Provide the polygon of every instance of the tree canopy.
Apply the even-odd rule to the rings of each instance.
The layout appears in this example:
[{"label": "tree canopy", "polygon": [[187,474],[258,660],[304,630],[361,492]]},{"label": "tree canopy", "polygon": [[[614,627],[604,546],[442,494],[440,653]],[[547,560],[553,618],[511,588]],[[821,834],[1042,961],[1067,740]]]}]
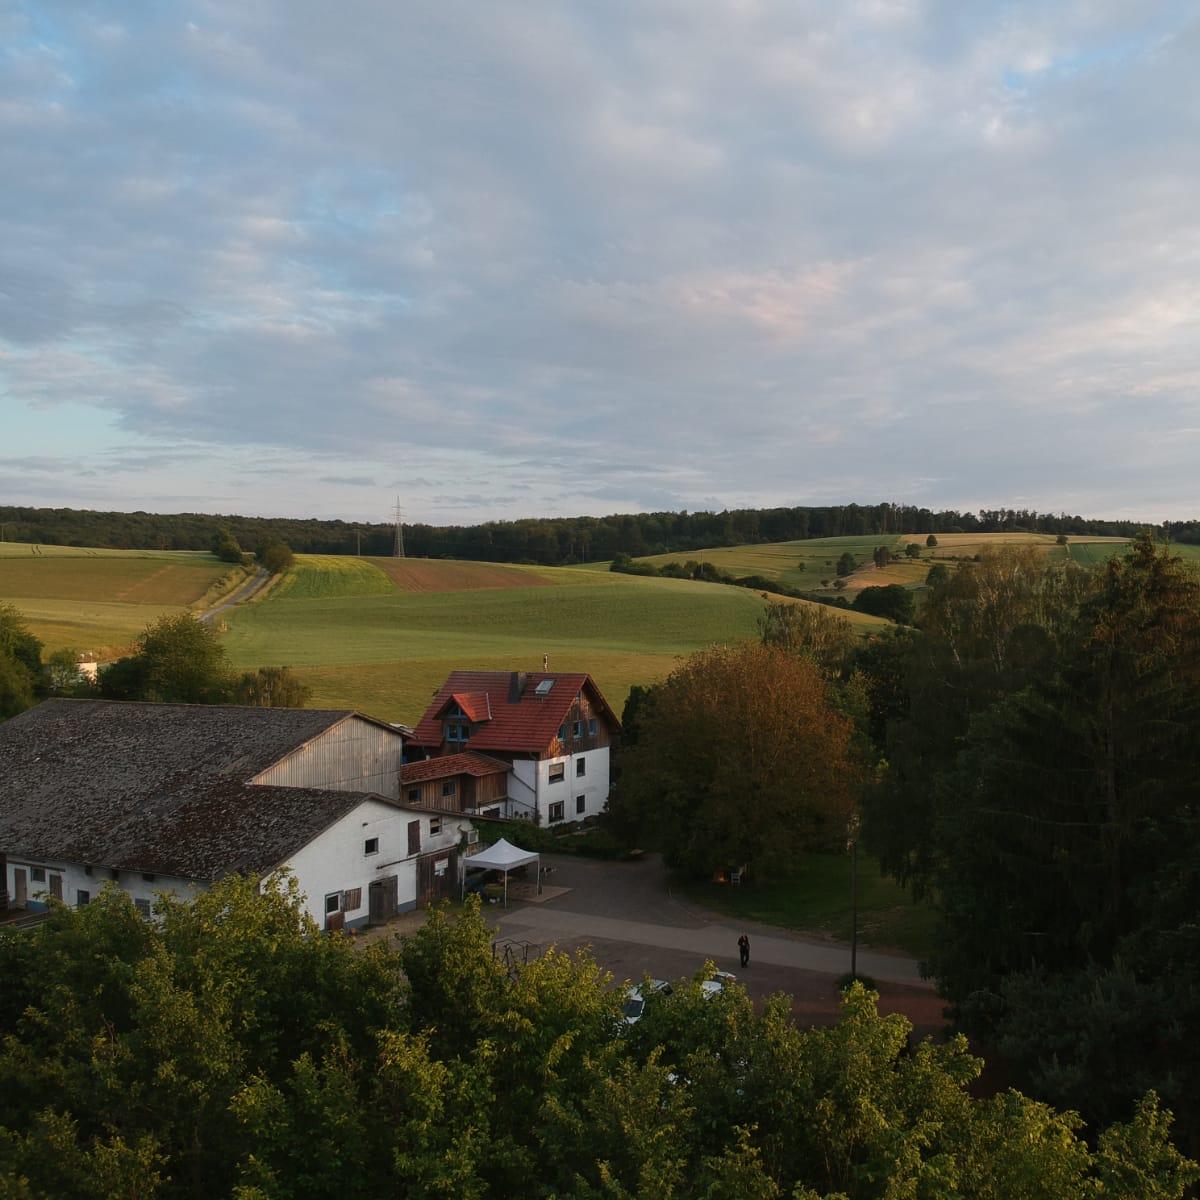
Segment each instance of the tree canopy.
[{"label": "tree canopy", "polygon": [[779,868],[804,851],[844,841],[845,821],[854,802],[858,780],[852,745],[853,723],[835,707],[823,672],[811,658],[770,645],[748,643],[732,647],[714,647],[691,656],[650,693],[639,714],[638,742],[622,754],[619,804],[625,821],[635,817],[652,843],[662,848],[668,862],[701,876],[732,864],[754,862],[761,872]]},{"label": "tree canopy", "polygon": [[1197,1170],[1170,1145],[1170,1117],[1147,1095],[1088,1146],[1078,1119],[1009,1091],[985,1100],[970,1095],[980,1067],[959,1038],[906,1051],[911,1027],[901,1016],[880,1017],[870,992],[853,987],[836,1027],[801,1031],[780,996],[757,1012],[739,987],[705,1000],[696,981],[649,1001],[642,1021],[630,1028],[620,1019],[621,992],[585,953],[569,956],[552,950],[511,973],[490,953],[491,931],[472,902],[456,920],[439,913],[398,948],[318,934],[286,883],[260,895],[252,882],[229,878],[192,903],[163,900],[154,923],[142,920],[125,894],[108,887],[85,909],[56,908],[38,931],[0,937],[0,1194],[24,1200],[277,1200],[325,1200],[330,1196],[660,1198],[664,1200],[891,1200],[904,1195],[982,1200],[1177,1200]]},{"label": "tree canopy", "polygon": [[1151,1085],[1175,1105],[1186,1137],[1200,1137],[1200,1058],[1192,1032],[1200,1026],[1200,875],[1200,819],[1195,786],[1200,759],[1200,577],[1146,537],[1097,572],[1062,569],[1027,554],[1008,554],[965,565],[934,586],[900,661],[880,666],[900,677],[903,696],[880,731],[889,770],[866,804],[868,841],[892,870],[931,898],[939,912],[930,967],[967,1028],[1000,1046],[1023,1082],[1051,1101],[1080,1107],[1090,1120],[1105,1121]]}]

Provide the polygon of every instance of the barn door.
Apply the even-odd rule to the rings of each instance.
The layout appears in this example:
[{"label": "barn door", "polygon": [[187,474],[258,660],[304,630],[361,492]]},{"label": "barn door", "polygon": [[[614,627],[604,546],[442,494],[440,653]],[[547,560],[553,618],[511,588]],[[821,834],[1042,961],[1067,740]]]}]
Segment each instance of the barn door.
[{"label": "barn door", "polygon": [[59,874],[49,874],[49,888],[51,897],[61,901],[63,898],[63,877]]},{"label": "barn door", "polygon": [[428,855],[418,860],[418,904],[423,908],[440,899],[454,898],[457,894],[457,851],[452,850]]},{"label": "barn door", "polygon": [[394,875],[389,877],[371,882],[369,886],[369,921],[373,924],[383,923],[395,915],[398,903],[398,877]]},{"label": "barn door", "polygon": [[14,907],[22,908],[26,907],[27,899],[27,871],[23,868],[14,868]]}]

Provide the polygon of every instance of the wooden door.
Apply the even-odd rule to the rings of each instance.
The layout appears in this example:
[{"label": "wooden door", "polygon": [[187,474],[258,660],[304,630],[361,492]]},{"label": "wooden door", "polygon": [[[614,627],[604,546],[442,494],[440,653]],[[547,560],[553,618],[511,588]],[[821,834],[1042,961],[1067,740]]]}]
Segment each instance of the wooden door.
[{"label": "wooden door", "polygon": [[438,900],[456,898],[458,893],[457,851],[451,850],[446,852],[430,854],[418,860],[418,905],[423,908]]},{"label": "wooden door", "polygon": [[22,908],[26,907],[27,899],[27,871],[23,868],[14,868],[14,907]]},{"label": "wooden door", "polygon": [[369,923],[374,924],[383,923],[396,914],[398,902],[398,876],[394,875],[370,883],[368,891],[369,909]]},{"label": "wooden door", "polygon": [[409,821],[407,829],[408,839],[408,855],[415,855],[420,853],[421,835],[421,820]]},{"label": "wooden door", "polygon": [[49,874],[49,888],[51,897],[61,901],[63,898],[63,877],[59,874]]}]

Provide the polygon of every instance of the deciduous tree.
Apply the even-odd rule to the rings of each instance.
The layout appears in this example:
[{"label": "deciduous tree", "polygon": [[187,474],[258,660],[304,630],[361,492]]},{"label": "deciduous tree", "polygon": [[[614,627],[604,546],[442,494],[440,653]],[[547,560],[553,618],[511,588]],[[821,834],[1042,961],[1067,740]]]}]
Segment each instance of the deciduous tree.
[{"label": "deciduous tree", "polygon": [[852,724],[832,703],[823,674],[811,659],[771,646],[750,643],[733,647],[715,647],[692,656],[654,690],[642,720],[638,744],[622,756],[622,802],[639,813],[646,833],[662,848],[668,861],[700,876],[732,863],[754,862],[764,872],[791,862],[804,851],[839,842],[856,792],[859,769],[852,756]]}]

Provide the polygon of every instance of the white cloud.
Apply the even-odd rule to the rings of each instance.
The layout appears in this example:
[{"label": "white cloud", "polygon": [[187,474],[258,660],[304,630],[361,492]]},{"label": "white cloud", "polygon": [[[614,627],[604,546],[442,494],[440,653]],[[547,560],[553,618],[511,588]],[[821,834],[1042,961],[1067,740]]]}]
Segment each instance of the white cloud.
[{"label": "white cloud", "polygon": [[[1192,503],[1192,465],[1161,432],[1200,425],[1196,196],[1200,179],[1188,118],[1200,35],[1183,10],[1151,11],[1130,2],[988,5],[872,0],[843,5],[711,0],[534,7],[443,2],[370,7],[195,0],[181,7],[113,2],[99,19],[68,3],[30,3],[4,16],[0,71],[0,399],[37,407],[53,446],[56,405],[81,402],[109,413],[124,437],[190,447],[169,480],[62,478],[61,503],[204,493],[270,509],[370,515],[359,479],[457,479],[459,486],[416,485],[405,503],[421,518],[478,516],[673,503],[782,503],[898,497],[963,507],[1012,500],[1100,512]],[[218,468],[234,447],[239,462],[275,463],[256,493]],[[8,494],[46,500],[45,471],[11,475]]]}]

